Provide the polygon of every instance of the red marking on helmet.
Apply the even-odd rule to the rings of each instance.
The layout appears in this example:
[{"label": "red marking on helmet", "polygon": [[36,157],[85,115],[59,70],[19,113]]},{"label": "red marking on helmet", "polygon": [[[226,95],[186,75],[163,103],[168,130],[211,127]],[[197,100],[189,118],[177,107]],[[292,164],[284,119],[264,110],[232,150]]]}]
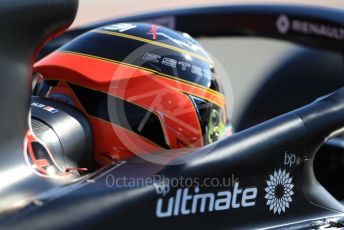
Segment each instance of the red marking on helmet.
[{"label": "red marking on helmet", "polygon": [[149,32],[150,33],[152,33],[153,38],[151,39],[156,40],[157,38],[157,32],[158,26],[154,24],[152,26],[151,24],[151,28]]}]

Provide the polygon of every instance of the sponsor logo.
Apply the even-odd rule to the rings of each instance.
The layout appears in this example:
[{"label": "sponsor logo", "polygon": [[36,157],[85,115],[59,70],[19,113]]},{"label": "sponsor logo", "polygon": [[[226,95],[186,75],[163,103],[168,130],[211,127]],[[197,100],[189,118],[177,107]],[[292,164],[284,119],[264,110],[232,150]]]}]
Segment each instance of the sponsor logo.
[{"label": "sponsor logo", "polygon": [[[177,71],[181,71],[183,72],[188,71],[197,76],[198,77],[204,77],[210,80],[212,79],[212,74],[208,69],[204,69],[199,66],[183,61],[178,61],[175,59],[167,57],[163,57],[159,55],[151,53],[145,53],[142,58],[145,61],[155,63],[159,63],[163,65],[174,69]],[[192,57],[188,57],[189,59]]]},{"label": "sponsor logo", "polygon": [[43,109],[51,113],[55,113],[59,112],[59,110],[54,108],[53,107],[44,105],[44,104],[34,102],[30,104],[32,105],[31,106]]},{"label": "sponsor logo", "polygon": [[59,112],[59,110],[54,108],[50,106],[47,106],[43,108],[45,110],[51,113],[55,113]]},{"label": "sponsor logo", "polygon": [[296,160],[296,155],[294,154],[288,154],[286,151],[284,154],[284,165],[288,165],[290,167],[295,164],[297,159]]},{"label": "sponsor logo", "polygon": [[292,182],[293,178],[284,170],[279,169],[278,171],[274,171],[274,173],[269,176],[269,180],[266,181],[267,186],[265,189],[266,193],[265,198],[267,200],[266,205],[269,206],[269,210],[276,214],[276,213],[280,214],[285,212],[287,208],[289,208],[290,204],[292,201],[292,197],[294,193],[292,189],[293,189],[294,185]]},{"label": "sponsor logo", "polygon": [[35,103],[31,103],[31,106],[39,108],[42,108],[46,106],[43,104],[37,103],[33,102]]},{"label": "sponsor logo", "polygon": [[154,183],[154,186],[157,194],[159,195],[166,196],[170,191],[170,187],[169,185],[165,183],[159,184]]},{"label": "sponsor logo", "polygon": [[287,33],[289,29],[290,25],[290,23],[288,17],[284,15],[280,15],[277,20],[276,23],[277,28],[280,33],[283,34]]},{"label": "sponsor logo", "polygon": [[156,209],[156,216],[159,218],[165,218],[173,216],[186,215],[190,215],[199,213],[223,211],[234,209],[250,207],[255,206],[257,194],[257,187],[240,188],[239,182],[236,182],[232,190],[226,190],[215,192],[202,193],[199,187],[191,188],[180,188],[171,196],[166,196],[170,193],[170,189],[166,187],[166,184],[161,185],[159,184],[155,184],[155,188],[158,195],[163,195],[157,200]]},{"label": "sponsor logo", "polygon": [[294,19],[290,19],[285,15],[281,15],[277,18],[276,23],[277,30],[282,34],[285,34],[290,31],[293,32],[310,35],[314,35],[328,38],[338,40],[344,40],[344,28],[342,28],[335,26],[330,25],[323,23],[314,22],[305,20]]}]

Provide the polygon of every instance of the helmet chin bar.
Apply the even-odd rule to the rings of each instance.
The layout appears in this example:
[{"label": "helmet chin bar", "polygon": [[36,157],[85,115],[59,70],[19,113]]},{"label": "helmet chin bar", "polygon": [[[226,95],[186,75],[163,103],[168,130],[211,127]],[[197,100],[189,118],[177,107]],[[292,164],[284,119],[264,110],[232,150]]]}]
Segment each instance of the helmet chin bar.
[{"label": "helmet chin bar", "polygon": [[53,100],[37,97],[32,97],[31,106],[31,133],[35,137],[32,141],[28,142],[27,153],[28,162],[31,162],[33,167],[37,173],[47,176],[64,176],[70,174],[79,175],[92,169],[93,138],[90,124],[85,116],[75,108],[64,103]]}]

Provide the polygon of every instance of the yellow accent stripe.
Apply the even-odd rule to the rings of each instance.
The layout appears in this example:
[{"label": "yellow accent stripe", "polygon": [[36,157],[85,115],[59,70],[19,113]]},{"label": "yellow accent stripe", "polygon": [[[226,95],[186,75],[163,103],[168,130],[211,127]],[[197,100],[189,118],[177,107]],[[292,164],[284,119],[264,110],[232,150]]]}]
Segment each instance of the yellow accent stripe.
[{"label": "yellow accent stripe", "polygon": [[[208,91],[208,93],[213,94],[216,96],[219,96],[223,98],[224,101],[224,95],[219,92],[213,90],[197,84],[183,79],[172,76],[158,72],[152,70],[147,68],[130,64],[114,60],[96,56],[87,54],[70,51],[66,51],[64,50],[58,52],[76,55],[83,56],[112,63],[114,63],[131,67],[137,69],[141,69],[157,75],[158,76],[170,78],[193,86],[199,88],[203,90]],[[208,99],[210,98],[204,98],[204,99],[212,102],[213,103],[218,105],[218,103],[214,102],[215,101]],[[218,106],[222,107],[222,105],[220,105]]]},{"label": "yellow accent stripe", "polygon": [[94,30],[90,32],[105,34],[110,35],[121,37],[122,37],[151,44],[169,49],[186,54],[188,55],[204,61],[208,63],[209,64],[213,64],[212,60],[209,59],[205,57],[187,50],[163,43],[162,42],[154,41],[147,39],[135,36],[122,33],[115,32],[102,30]]}]

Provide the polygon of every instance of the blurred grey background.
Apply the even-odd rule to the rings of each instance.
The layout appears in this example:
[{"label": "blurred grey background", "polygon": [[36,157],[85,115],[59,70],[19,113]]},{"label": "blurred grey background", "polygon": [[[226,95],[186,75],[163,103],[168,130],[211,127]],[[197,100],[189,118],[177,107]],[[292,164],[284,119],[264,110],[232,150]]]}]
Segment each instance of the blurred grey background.
[{"label": "blurred grey background", "polygon": [[73,25],[75,27],[87,23],[114,17],[126,16],[134,14],[152,11],[158,11],[167,9],[178,8],[192,7],[223,4],[239,4],[266,3],[275,3],[279,4],[284,3],[301,4],[340,8],[344,8],[344,0],[176,0],[172,1],[162,0],[129,0],[125,1],[119,0],[79,0],[79,9],[77,17]]}]

